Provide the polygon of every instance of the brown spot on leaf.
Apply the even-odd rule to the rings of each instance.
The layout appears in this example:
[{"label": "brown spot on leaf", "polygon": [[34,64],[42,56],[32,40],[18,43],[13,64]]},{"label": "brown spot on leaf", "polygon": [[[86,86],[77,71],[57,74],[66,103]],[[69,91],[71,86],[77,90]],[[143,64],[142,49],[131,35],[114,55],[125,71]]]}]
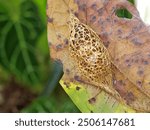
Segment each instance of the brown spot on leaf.
[{"label": "brown spot on leaf", "polygon": [[94,23],[96,20],[96,16],[91,16],[90,22]]},{"label": "brown spot on leaf", "polygon": [[121,29],[118,29],[117,32],[118,36],[119,35],[123,33]]},{"label": "brown spot on leaf", "polygon": [[96,98],[92,97],[94,98],[92,98],[87,101],[91,104],[94,104],[96,102]]},{"label": "brown spot on leaf", "polygon": [[148,65],[149,63],[149,62],[145,60],[146,61],[143,61],[144,66],[145,65]]},{"label": "brown spot on leaf", "polygon": [[134,100],[135,102],[135,97],[132,92],[128,92],[125,98],[127,102],[127,104],[131,104]]},{"label": "brown spot on leaf", "polygon": [[136,25],[136,26],[132,28],[132,33],[136,33],[139,32],[139,29],[140,31],[143,26],[143,24],[140,24]]},{"label": "brown spot on leaf", "polygon": [[136,33],[139,29],[138,30],[137,26],[136,26],[132,28],[132,33]]},{"label": "brown spot on leaf", "polygon": [[76,12],[73,14],[77,17],[78,17],[78,13]]},{"label": "brown spot on leaf", "polygon": [[53,22],[53,18],[47,17],[49,18],[47,18],[49,23],[52,23]]},{"label": "brown spot on leaf", "polygon": [[103,3],[104,7],[105,7],[109,4],[110,0],[104,0]]},{"label": "brown spot on leaf", "polygon": [[137,46],[142,45],[142,42],[137,38],[133,38],[132,41],[133,44]]},{"label": "brown spot on leaf", "polygon": [[70,72],[70,70],[68,69],[66,69],[66,73],[69,74]]},{"label": "brown spot on leaf", "polygon": [[113,19],[113,22],[116,23],[118,22],[117,19]]},{"label": "brown spot on leaf", "polygon": [[64,85],[67,86],[65,87],[69,89],[70,84],[68,82],[64,82]]},{"label": "brown spot on leaf", "polygon": [[104,12],[104,8],[101,8],[97,11],[99,16],[102,16]]},{"label": "brown spot on leaf", "polygon": [[57,36],[59,40],[61,37],[61,35],[59,34]]},{"label": "brown spot on leaf", "polygon": [[65,46],[66,44],[67,46],[69,42],[68,39],[64,39]]},{"label": "brown spot on leaf", "polygon": [[94,11],[95,10],[97,9],[97,6],[94,2],[94,5],[93,3],[91,7]]},{"label": "brown spot on leaf", "polygon": [[110,44],[110,43],[111,42],[107,41],[105,42],[104,43],[105,47],[108,48]]},{"label": "brown spot on leaf", "polygon": [[131,65],[132,64],[127,64],[127,68],[128,66],[130,69]]},{"label": "brown spot on leaf", "polygon": [[120,81],[118,81],[114,80],[114,86],[116,91],[117,91],[123,98],[126,93],[125,91],[125,87],[123,85],[126,85],[122,83],[124,82]]},{"label": "brown spot on leaf", "polygon": [[125,62],[128,63],[129,63],[130,59],[126,59]]},{"label": "brown spot on leaf", "polygon": [[77,86],[76,89],[78,92],[81,88]]},{"label": "brown spot on leaf", "polygon": [[142,74],[143,76],[144,72],[143,70],[139,70],[138,69],[137,74],[141,76]]},{"label": "brown spot on leaf", "polygon": [[59,43],[56,47],[57,52],[58,51],[62,49],[62,45],[60,44]]},{"label": "brown spot on leaf", "polygon": [[115,59],[116,62],[120,61],[119,60],[119,58]]},{"label": "brown spot on leaf", "polygon": [[77,75],[75,75],[74,78],[76,81],[81,82],[82,82],[81,78]]},{"label": "brown spot on leaf", "polygon": [[111,22],[111,20],[108,16],[106,19],[107,22]]},{"label": "brown spot on leaf", "polygon": [[141,88],[142,86],[142,82],[139,80],[136,82],[137,86]]},{"label": "brown spot on leaf", "polygon": [[101,29],[103,27],[104,23],[104,22],[100,17],[98,21],[98,22],[101,26]]},{"label": "brown spot on leaf", "polygon": [[81,4],[83,5],[79,5],[79,10],[84,11],[86,11],[86,4]]}]

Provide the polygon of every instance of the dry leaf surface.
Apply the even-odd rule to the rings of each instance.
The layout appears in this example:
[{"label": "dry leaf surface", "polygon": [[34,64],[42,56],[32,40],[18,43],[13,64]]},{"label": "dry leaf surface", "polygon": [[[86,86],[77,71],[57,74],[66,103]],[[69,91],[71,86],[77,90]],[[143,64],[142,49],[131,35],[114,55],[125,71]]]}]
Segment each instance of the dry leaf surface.
[{"label": "dry leaf surface", "polygon": [[[67,22],[69,17],[69,10],[73,11],[82,23],[87,24],[91,28],[99,35],[110,54],[114,65],[113,68],[114,71],[113,80],[114,85],[113,86],[118,92],[121,96],[125,103],[134,109],[140,112],[150,112],[150,64],[150,45],[148,44],[150,41],[149,33],[149,29],[141,20],[138,13],[137,9],[131,4],[125,0],[118,0],[114,1],[110,0],[73,0],[49,0],[47,5],[48,25],[48,37],[49,45],[51,53],[51,57],[56,60],[60,60],[62,62],[64,70],[64,74],[63,81],[68,80],[71,82],[81,82],[79,77],[78,66],[75,64],[73,59],[72,59],[68,50],[69,38],[69,30]],[[115,13],[118,8],[125,8],[129,10],[133,16],[132,19],[128,19],[118,18]],[[90,93],[94,93],[96,91],[92,89]]]},{"label": "dry leaf surface", "polygon": [[[96,31],[103,40],[105,45],[108,49],[113,59],[115,66],[132,82],[147,95],[150,96],[150,44],[150,39],[149,35],[150,35],[149,27],[145,25],[141,19],[140,20],[139,14],[137,10],[132,4],[125,0],[118,0],[114,1],[108,0],[105,1],[97,0],[92,1],[88,0],[83,0],[81,4],[81,2],[77,0],[76,3],[77,3],[79,8],[78,12],[78,16],[82,21],[82,22],[86,23]],[[116,14],[116,10],[120,8],[125,8],[130,11],[132,15],[132,19],[128,19],[118,18]]]}]

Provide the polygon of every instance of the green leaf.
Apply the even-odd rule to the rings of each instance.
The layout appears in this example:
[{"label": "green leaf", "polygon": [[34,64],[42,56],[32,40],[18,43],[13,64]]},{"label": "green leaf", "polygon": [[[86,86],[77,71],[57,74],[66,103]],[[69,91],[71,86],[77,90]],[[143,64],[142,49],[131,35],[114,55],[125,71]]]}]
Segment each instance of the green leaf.
[{"label": "green leaf", "polygon": [[46,20],[46,4],[47,0],[33,0],[34,3],[38,6],[39,12],[40,15],[44,23]]},{"label": "green leaf", "polygon": [[65,80],[65,83],[62,79],[60,82],[63,88],[70,97],[74,103],[79,109],[82,112],[91,113],[89,112],[94,113],[92,112],[96,113],[100,112],[101,113],[109,113],[114,112],[119,113],[130,112],[136,112],[133,109],[126,105],[116,100],[115,98],[103,91],[100,92],[97,96],[93,97],[91,97],[93,88],[88,88],[87,85],[85,86],[80,83],[75,83],[68,81]]},{"label": "green leaf", "polygon": [[38,10],[36,6],[32,1],[28,0],[5,0],[5,2],[1,0],[0,1],[0,52],[0,63],[6,70],[14,75],[20,80],[25,82],[26,83],[34,84],[39,82],[40,78],[39,69],[39,65],[35,51],[36,51],[35,46],[35,44],[39,36],[43,30],[44,25],[41,20]]}]

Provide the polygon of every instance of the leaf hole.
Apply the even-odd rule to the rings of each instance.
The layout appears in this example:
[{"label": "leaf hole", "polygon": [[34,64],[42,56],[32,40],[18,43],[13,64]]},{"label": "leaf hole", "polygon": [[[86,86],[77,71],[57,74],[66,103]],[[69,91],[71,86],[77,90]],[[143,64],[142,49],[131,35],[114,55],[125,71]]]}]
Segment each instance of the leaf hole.
[{"label": "leaf hole", "polygon": [[116,14],[119,18],[123,18],[132,19],[133,16],[132,15],[126,8],[121,8],[116,10]]}]

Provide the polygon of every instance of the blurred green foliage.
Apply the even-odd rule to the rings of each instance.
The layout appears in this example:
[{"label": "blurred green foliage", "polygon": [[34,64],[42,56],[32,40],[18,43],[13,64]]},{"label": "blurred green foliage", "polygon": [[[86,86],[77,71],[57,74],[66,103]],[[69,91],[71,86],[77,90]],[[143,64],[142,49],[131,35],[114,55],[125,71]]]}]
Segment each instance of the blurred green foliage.
[{"label": "blurred green foliage", "polygon": [[47,39],[46,2],[46,0],[0,0],[0,84],[7,84],[12,78],[16,80],[21,86],[27,86],[26,88],[38,95],[36,99],[33,99],[32,103],[22,110],[22,112],[79,112],[76,107],[61,88],[59,85],[59,80],[62,75],[62,70],[60,66],[56,63],[50,61],[48,44]]},{"label": "blurred green foliage", "polygon": [[15,74],[16,78],[27,83],[32,84],[32,86],[37,83],[42,79],[41,74],[40,76],[41,71],[39,66],[40,62],[38,59],[38,53],[35,52],[37,51],[36,44],[40,37],[39,37],[45,28],[40,16],[37,8],[35,4],[30,0],[9,0],[4,1],[1,0],[0,5],[0,58],[0,62],[3,67],[10,73]]},{"label": "blurred green foliage", "polygon": [[28,106],[28,107],[22,110],[22,112],[50,112],[48,113],[57,112],[72,112],[70,113],[75,112],[79,112],[79,111],[76,107],[72,101],[70,101],[70,100],[66,94],[64,94],[64,90],[63,90],[60,85],[59,88],[55,89],[55,90],[50,97],[44,96],[40,96],[39,98],[35,99],[33,103]]}]

